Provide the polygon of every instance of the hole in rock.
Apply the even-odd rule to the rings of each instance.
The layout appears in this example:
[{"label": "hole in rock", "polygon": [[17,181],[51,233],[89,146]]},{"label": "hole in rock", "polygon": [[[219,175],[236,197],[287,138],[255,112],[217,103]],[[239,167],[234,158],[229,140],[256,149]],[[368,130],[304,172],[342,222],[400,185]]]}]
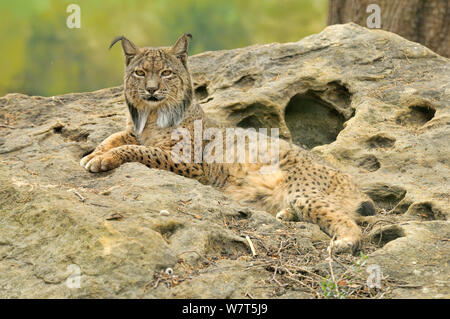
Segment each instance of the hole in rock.
[{"label": "hole in rock", "polygon": [[396,139],[388,136],[382,133],[374,135],[367,140],[367,143],[370,148],[387,148],[392,147],[395,143]]},{"label": "hole in rock", "polygon": [[406,213],[412,203],[411,202],[409,199],[403,198],[404,199],[400,200],[398,204],[393,208],[392,209],[391,213],[399,215]]},{"label": "hole in rock", "polygon": [[[232,116],[241,119],[237,124],[238,127],[247,128],[255,128],[257,132],[259,128],[267,128],[269,135],[271,128],[279,128],[281,119],[279,115],[273,107],[269,107],[261,103],[254,103],[242,109],[238,109],[232,113]],[[280,137],[283,137],[281,133],[280,131]]]},{"label": "hole in rock", "polygon": [[391,225],[393,226],[388,226],[374,231],[371,236],[371,241],[376,244],[380,247],[382,247],[388,243],[389,242],[394,240],[405,236],[404,230],[400,227],[397,225]]},{"label": "hole in rock", "polygon": [[242,88],[249,88],[253,86],[256,81],[256,79],[251,75],[245,75],[235,82],[235,86]]},{"label": "hole in rock", "polygon": [[249,116],[240,121],[237,125],[238,127],[247,128],[255,128],[255,129],[263,127],[264,125],[260,119],[256,116],[254,115],[250,115],[252,116]]},{"label": "hole in rock", "polygon": [[406,190],[400,187],[393,185],[389,185],[381,183],[377,183],[371,185],[363,190],[376,204],[380,208],[389,211],[399,204],[405,197],[406,193]]},{"label": "hole in rock", "polygon": [[408,210],[408,215],[411,216],[415,217],[421,220],[444,220],[446,219],[444,213],[435,207],[433,207],[432,203],[428,202],[419,202],[421,203],[416,203],[412,204]]},{"label": "hole in rock", "polygon": [[373,172],[378,170],[381,166],[381,165],[378,160],[374,155],[368,155],[366,156],[361,158],[358,163],[358,166],[370,172]]},{"label": "hole in rock", "polygon": [[210,234],[208,240],[207,244],[205,248],[208,253],[214,255],[225,256],[231,259],[235,259],[240,256],[248,254],[249,249],[247,245],[242,242],[229,237],[224,234],[214,233],[216,232]]},{"label": "hole in rock", "polygon": [[170,220],[166,222],[157,223],[153,225],[152,229],[160,233],[164,239],[168,240],[176,231],[184,226],[183,224],[173,220]]},{"label": "hole in rock", "polygon": [[205,84],[197,87],[194,92],[195,92],[195,96],[198,101],[205,99],[207,96],[208,98],[208,92],[206,84]]},{"label": "hole in rock", "polygon": [[56,134],[58,134],[62,133],[63,126],[58,126],[53,128],[53,132]]},{"label": "hole in rock", "polygon": [[436,110],[430,106],[427,105],[425,106],[414,105],[409,107],[407,111],[401,113],[396,119],[396,123],[403,126],[415,127],[419,127],[423,125],[429,121],[434,117]]},{"label": "hole in rock", "polygon": [[[314,92],[318,95],[324,100],[330,104],[336,106],[334,107],[339,108],[342,110],[347,109],[353,117],[354,110],[350,108],[351,100],[351,94],[347,88],[343,85],[337,81],[332,82],[328,83],[326,89],[323,91]],[[345,116],[349,117],[348,114]]]},{"label": "hole in rock", "polygon": [[324,101],[311,92],[304,94],[298,94],[292,97],[285,110],[285,121],[291,133],[293,142],[298,145],[304,146],[310,149],[320,145],[329,144],[336,140],[336,138],[343,127],[345,120],[344,116],[339,113],[328,103]]}]

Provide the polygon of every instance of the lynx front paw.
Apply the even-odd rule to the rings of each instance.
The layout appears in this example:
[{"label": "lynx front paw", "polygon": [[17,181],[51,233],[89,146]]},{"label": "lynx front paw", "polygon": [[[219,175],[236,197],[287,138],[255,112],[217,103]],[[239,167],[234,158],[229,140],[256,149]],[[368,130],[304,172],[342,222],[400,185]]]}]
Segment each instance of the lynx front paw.
[{"label": "lynx front paw", "polygon": [[85,168],[86,168],[86,164],[93,158],[101,154],[97,153],[97,154],[93,152],[93,153],[90,154],[83,157],[80,161],[80,166],[84,167]]},{"label": "lynx front paw", "polygon": [[[80,164],[87,170],[94,173],[98,172],[111,170],[120,166],[121,162],[120,162],[119,158],[110,152],[106,152],[108,153],[97,155],[86,161],[85,160],[86,157],[81,160]],[[84,166],[83,164],[84,161]]]}]

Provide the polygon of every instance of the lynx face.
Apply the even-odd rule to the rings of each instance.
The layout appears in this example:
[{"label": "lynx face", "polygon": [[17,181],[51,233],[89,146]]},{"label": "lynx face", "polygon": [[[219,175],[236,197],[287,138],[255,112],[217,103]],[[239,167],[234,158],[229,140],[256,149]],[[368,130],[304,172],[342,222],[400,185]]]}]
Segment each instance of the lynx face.
[{"label": "lynx face", "polygon": [[125,76],[124,81],[125,96],[136,131],[139,135],[144,127],[148,116],[151,111],[157,110],[158,114],[157,123],[160,127],[164,127],[177,125],[181,120],[186,106],[190,104],[192,97],[192,86],[190,76],[187,67],[187,59],[188,37],[191,35],[184,34],[172,47],[152,48],[138,48],[130,41],[124,37],[120,37],[114,40],[111,46],[118,41],[122,40],[122,45],[126,60]]}]

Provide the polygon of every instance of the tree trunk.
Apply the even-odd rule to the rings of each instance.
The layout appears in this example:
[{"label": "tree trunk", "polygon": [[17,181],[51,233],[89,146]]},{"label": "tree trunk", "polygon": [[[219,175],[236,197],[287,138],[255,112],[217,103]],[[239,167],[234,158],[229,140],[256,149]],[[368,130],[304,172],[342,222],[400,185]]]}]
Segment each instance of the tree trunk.
[{"label": "tree trunk", "polygon": [[366,27],[366,20],[372,13],[367,13],[366,9],[369,4],[377,4],[381,10],[381,29],[399,34],[403,37],[412,41],[421,43],[442,56],[450,57],[450,37],[449,33],[450,23],[450,0],[329,0],[328,25],[353,22]]}]

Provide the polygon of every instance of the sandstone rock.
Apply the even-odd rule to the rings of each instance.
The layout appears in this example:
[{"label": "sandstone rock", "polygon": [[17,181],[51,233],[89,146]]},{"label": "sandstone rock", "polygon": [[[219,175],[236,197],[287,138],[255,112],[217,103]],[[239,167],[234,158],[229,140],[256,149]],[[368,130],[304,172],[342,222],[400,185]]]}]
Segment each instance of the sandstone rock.
[{"label": "sandstone rock", "polygon": [[[266,213],[241,207],[210,187],[165,171],[152,170],[133,162],[111,172],[91,175],[78,165],[79,159],[110,134],[122,129],[126,112],[121,87],[92,92],[51,97],[32,97],[21,94],[9,94],[0,100],[0,298],[58,297],[165,298],[216,298],[273,297],[290,298],[323,297],[318,277],[329,280],[326,248],[329,238],[314,225],[306,223],[280,223]],[[206,113],[223,125],[249,127],[279,127],[281,137],[305,146],[352,175],[379,206],[378,222],[365,226],[366,238],[361,249],[369,255],[368,264],[378,264],[384,273],[385,297],[417,297],[448,298],[449,210],[450,65],[448,60],[417,44],[390,33],[347,24],[327,27],[323,32],[295,43],[258,45],[229,51],[206,52],[189,58],[197,95]],[[254,242],[259,256],[252,257],[245,235]],[[351,265],[360,258],[349,256],[339,262]],[[348,296],[360,296],[352,285],[348,285]],[[336,263],[336,277],[346,270]]]},{"label": "sandstone rock", "polygon": [[397,35],[379,30],[369,30],[353,24],[330,26],[318,35],[310,36],[297,43],[259,45],[230,51],[205,52],[190,59],[191,68],[202,99],[200,103],[208,115],[227,125],[249,127],[279,127],[281,136],[307,147],[342,169],[354,175],[362,186],[383,209],[394,209],[399,214],[415,215],[419,220],[422,213],[427,216],[422,219],[446,219],[450,210],[449,189],[450,141],[450,61],[415,43],[409,42]]},{"label": "sandstone rock", "polygon": [[384,276],[404,280],[406,284],[400,284],[393,289],[392,296],[400,298],[450,298],[450,269],[448,264],[450,256],[449,243],[450,231],[446,222],[440,221],[431,221],[427,222],[407,222],[392,226],[384,227],[374,232],[373,239],[384,246],[372,254],[368,264],[377,264],[381,266],[381,270]]}]

